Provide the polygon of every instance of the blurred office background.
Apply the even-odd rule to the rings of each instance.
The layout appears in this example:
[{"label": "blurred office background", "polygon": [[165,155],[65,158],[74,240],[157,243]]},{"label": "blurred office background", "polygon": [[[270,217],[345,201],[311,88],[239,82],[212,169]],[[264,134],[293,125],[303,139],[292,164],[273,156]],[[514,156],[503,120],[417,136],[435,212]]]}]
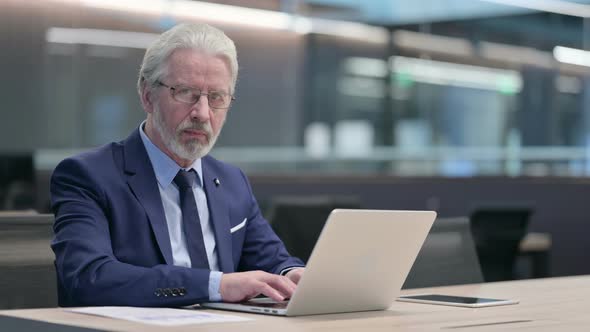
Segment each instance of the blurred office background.
[{"label": "blurred office background", "polygon": [[[187,0],[0,0],[0,113],[0,208],[7,210],[33,209],[49,213],[48,181],[57,162],[77,152],[126,137],[144,118],[135,87],[138,69],[146,47],[160,33],[180,22],[206,22],[221,28],[236,42],[240,66],[237,95],[213,155],[244,168],[265,211],[270,211],[277,197],[318,195],[324,197],[345,196],[361,208],[437,210],[442,217],[471,216],[482,210],[526,210],[526,234],[543,234],[542,241],[520,251],[545,255],[544,274],[554,276],[589,273],[588,255],[590,171],[590,1],[526,0],[229,0],[204,2]],[[521,261],[520,276],[529,277],[532,269]]]}]

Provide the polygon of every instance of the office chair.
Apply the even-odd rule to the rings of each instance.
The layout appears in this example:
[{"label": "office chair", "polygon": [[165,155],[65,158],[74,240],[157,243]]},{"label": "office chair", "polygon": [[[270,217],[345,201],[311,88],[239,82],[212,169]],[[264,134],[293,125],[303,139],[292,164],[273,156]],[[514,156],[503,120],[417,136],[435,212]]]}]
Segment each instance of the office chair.
[{"label": "office chair", "polygon": [[469,218],[465,217],[458,217],[454,218],[437,218],[432,227],[410,271],[402,288],[417,288],[476,283],[480,283],[484,281],[481,271],[471,232]]},{"label": "office chair", "polygon": [[486,282],[495,281],[514,280],[514,266],[520,242],[524,236],[527,228],[532,209],[528,207],[497,206],[495,207],[483,207],[475,210],[471,215],[471,228],[478,256],[481,266],[484,278]]},{"label": "office chair", "polygon": [[33,155],[29,153],[0,153],[0,210],[20,210],[35,208],[34,192],[35,176]]},{"label": "office chair", "polygon": [[268,219],[273,229],[285,245],[289,253],[294,256],[299,258],[305,262],[309,259],[313,248],[329,215],[333,209],[340,208],[355,209],[360,208],[360,203],[357,198],[349,196],[285,196],[273,199],[270,203]]}]

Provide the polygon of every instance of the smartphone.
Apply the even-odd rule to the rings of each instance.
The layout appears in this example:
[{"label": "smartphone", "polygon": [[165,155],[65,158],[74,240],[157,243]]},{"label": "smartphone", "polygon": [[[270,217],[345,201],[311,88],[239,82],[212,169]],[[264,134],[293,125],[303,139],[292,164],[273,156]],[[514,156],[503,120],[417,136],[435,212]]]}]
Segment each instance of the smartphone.
[{"label": "smartphone", "polygon": [[429,304],[444,305],[465,307],[476,308],[492,306],[515,304],[519,302],[518,300],[496,299],[488,298],[468,297],[436,294],[418,294],[416,295],[401,296],[396,300],[406,302],[411,302]]}]

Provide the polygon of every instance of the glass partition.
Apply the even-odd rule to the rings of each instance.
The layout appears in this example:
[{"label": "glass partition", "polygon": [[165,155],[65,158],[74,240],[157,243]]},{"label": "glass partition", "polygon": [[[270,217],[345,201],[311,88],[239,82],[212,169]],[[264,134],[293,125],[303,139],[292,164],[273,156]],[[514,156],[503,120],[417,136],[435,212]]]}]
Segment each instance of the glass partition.
[{"label": "glass partition", "polygon": [[[546,12],[520,11],[481,18],[448,18],[416,24],[356,22],[344,19],[320,18],[278,8],[246,8],[253,3],[234,1],[232,6],[184,0],[154,1],[138,6],[136,1],[69,1],[45,0],[26,3],[0,0],[0,38],[6,46],[0,66],[3,72],[0,135],[0,152],[33,152],[37,169],[51,170],[60,159],[75,152],[124,138],[145,118],[135,89],[136,76],[145,48],[160,33],[180,21],[204,21],[218,26],[237,42],[241,68],[236,99],[213,156],[244,168],[249,174],[385,174],[397,176],[481,176],[493,175],[522,176],[586,176],[590,174],[589,93],[590,54],[585,51],[589,41],[583,18]],[[231,19],[235,13],[244,19]]]}]

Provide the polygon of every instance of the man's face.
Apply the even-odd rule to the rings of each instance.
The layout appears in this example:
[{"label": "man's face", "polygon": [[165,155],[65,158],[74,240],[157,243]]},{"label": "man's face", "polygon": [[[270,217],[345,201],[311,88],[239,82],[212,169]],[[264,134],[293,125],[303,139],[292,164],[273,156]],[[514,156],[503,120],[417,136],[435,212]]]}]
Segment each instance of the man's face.
[{"label": "man's face", "polygon": [[[227,109],[219,109],[211,108],[205,95],[201,96],[195,104],[187,104],[174,99],[169,88],[160,86],[152,89],[151,103],[145,108],[148,113],[148,134],[155,144],[174,160],[192,161],[206,155],[214,145],[226,119]],[[167,68],[166,75],[161,79],[161,83],[171,87],[180,85],[198,89],[203,93],[208,93],[212,91],[230,93],[231,77],[229,66],[222,58],[213,56],[192,49],[177,49],[172,53],[167,62]]]}]

